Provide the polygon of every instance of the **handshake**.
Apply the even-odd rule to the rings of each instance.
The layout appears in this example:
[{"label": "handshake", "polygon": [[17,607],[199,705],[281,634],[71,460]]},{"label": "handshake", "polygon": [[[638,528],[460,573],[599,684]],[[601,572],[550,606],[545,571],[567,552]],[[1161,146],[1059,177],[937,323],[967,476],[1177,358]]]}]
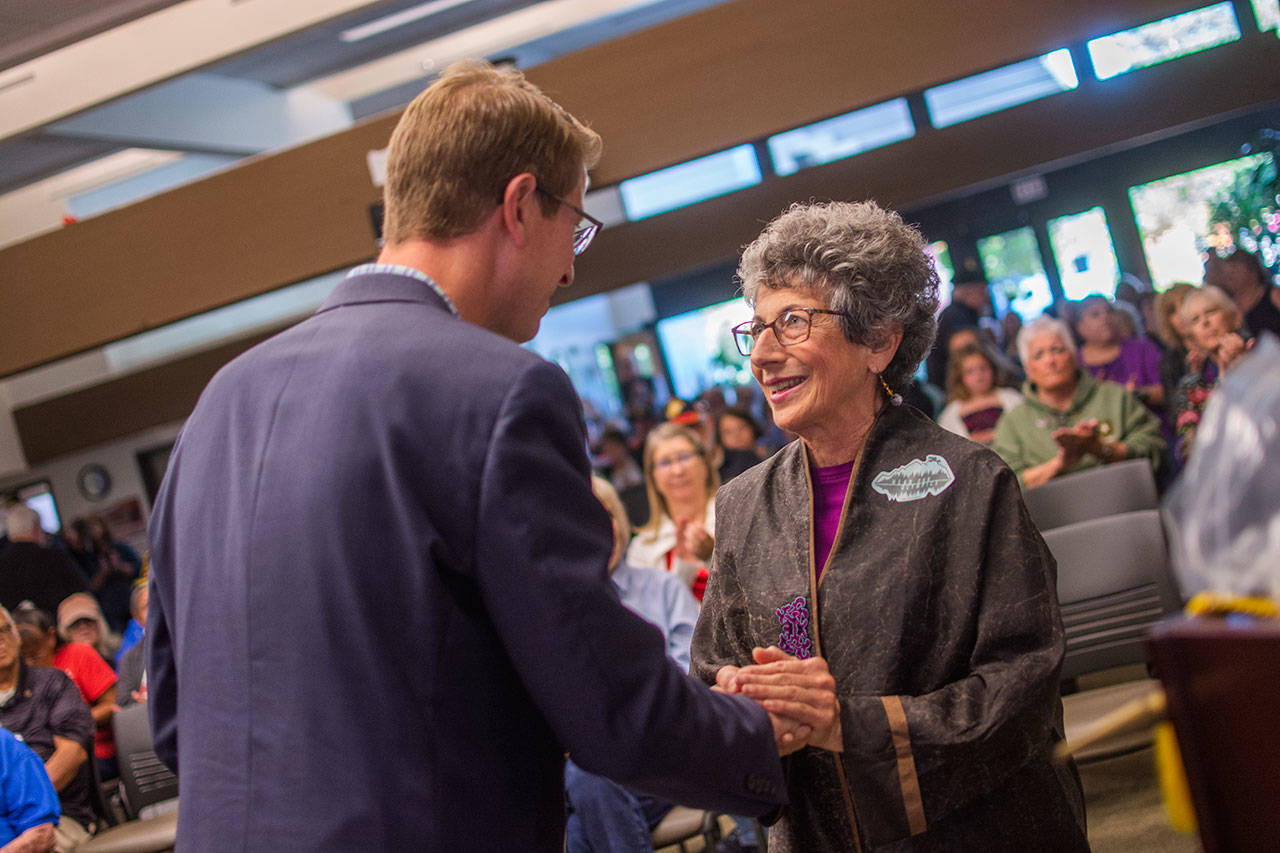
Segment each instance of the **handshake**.
[{"label": "handshake", "polygon": [[842,751],[842,732],[839,703],[835,695],[835,682],[823,658],[815,657],[801,660],[774,646],[753,649],[752,656],[755,664],[746,666],[724,666],[718,670],[713,690],[745,696],[759,703],[769,714],[780,755],[787,755],[807,745],[838,752]]}]

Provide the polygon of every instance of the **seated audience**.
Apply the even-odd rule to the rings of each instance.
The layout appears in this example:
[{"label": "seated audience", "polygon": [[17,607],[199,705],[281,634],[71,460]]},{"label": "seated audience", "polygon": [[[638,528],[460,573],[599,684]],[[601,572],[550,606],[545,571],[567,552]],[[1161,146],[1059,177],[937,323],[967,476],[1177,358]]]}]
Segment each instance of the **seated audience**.
[{"label": "seated audience", "polygon": [[716,418],[716,440],[721,453],[721,462],[718,469],[722,483],[728,481],[767,456],[768,452],[761,442],[763,430],[748,409],[738,407],[730,407],[723,410]]},{"label": "seated audience", "polygon": [[1157,415],[1163,410],[1165,399],[1159,373],[1159,350],[1146,339],[1123,335],[1120,326],[1122,316],[1103,295],[1091,295],[1080,302],[1075,329],[1082,342],[1078,354],[1080,365],[1096,379],[1112,381],[1129,389]]},{"label": "seated audience", "polygon": [[1160,434],[1160,422],[1132,393],[1115,383],[1098,381],[1078,367],[1069,329],[1063,322],[1045,315],[1027,324],[1019,334],[1019,350],[1028,378],[1023,387],[1024,402],[1003,414],[996,427],[993,449],[1009,464],[1025,487],[1036,487],[1059,475],[1131,458],[1146,458],[1157,468],[1166,446]]},{"label": "seated audience", "polygon": [[[1178,386],[1191,365],[1200,366],[1206,355],[1190,344],[1181,317],[1181,306],[1186,296],[1197,289],[1193,284],[1179,281],[1157,296],[1154,309],[1156,330],[1165,347],[1160,359],[1160,375],[1166,403],[1166,412],[1173,414]],[[1175,419],[1171,416],[1167,419],[1171,422]]]},{"label": "seated audience", "polygon": [[718,472],[700,436],[692,428],[676,423],[667,423],[652,429],[645,440],[644,469],[651,518],[633,539],[627,553],[627,561],[630,565],[674,572],[693,592],[700,602],[706,585],[714,541],[714,497],[720,484]]},{"label": "seated audience", "polygon": [[600,454],[606,464],[604,472],[610,482],[619,493],[633,525],[643,525],[648,519],[648,505],[643,473],[632,452],[626,435],[614,425],[604,428],[600,443]]},{"label": "seated audience", "polygon": [[[565,844],[566,853],[597,853],[653,850],[650,832],[673,807],[672,803],[621,786],[604,777],[586,772],[570,761],[565,766],[566,797],[569,805]],[[689,666],[689,647],[698,615],[698,605],[684,585],[672,574],[654,569],[629,566],[622,558],[630,538],[630,527],[626,512],[612,486],[599,477],[592,477],[593,491],[612,516],[615,543],[609,566],[611,578],[623,604],[661,630],[666,641],[668,656],[687,671]]]},{"label": "seated audience", "polygon": [[39,515],[25,504],[17,503],[7,509],[6,518],[9,542],[0,551],[0,605],[10,609],[15,608],[22,600],[29,600],[40,608],[52,613],[66,597],[87,588],[86,582],[73,561],[62,551],[44,546],[45,535],[41,528]]},{"label": "seated audience", "polygon": [[110,632],[97,602],[94,597],[86,593],[75,593],[62,601],[56,608],[58,633],[68,642],[82,643],[92,648],[110,665],[114,660],[114,654],[120,643],[120,638]]},{"label": "seated audience", "polygon": [[948,366],[947,387],[948,403],[939,417],[939,424],[949,430],[979,443],[990,444],[994,437],[995,425],[1003,412],[1022,402],[1022,395],[1013,389],[996,387],[997,366],[985,348],[970,345],[964,348],[952,356]]},{"label": "seated audience", "polygon": [[96,728],[94,752],[99,764],[101,779],[111,779],[117,777],[115,745],[111,725],[116,706],[117,676],[92,647],[78,642],[66,642],[59,636],[49,615],[24,601],[13,611],[12,616],[21,636],[23,660],[30,666],[54,667],[66,673],[75,684],[86,704],[90,706]]},{"label": "seated audience", "polygon": [[1243,328],[1252,337],[1267,331],[1280,337],[1280,290],[1274,285],[1268,272],[1262,265],[1258,257],[1244,249],[1237,249],[1226,257],[1210,256],[1205,264],[1204,284],[1218,287],[1227,293],[1234,302],[1241,315]]},{"label": "seated audience", "polygon": [[26,665],[21,657],[18,631],[7,609],[0,608],[0,725],[14,733],[39,756],[59,797],[62,814],[57,830],[57,851],[71,851],[88,839],[94,818],[90,803],[91,772],[87,762],[93,740],[94,725],[91,713],[72,681],[60,670],[48,667]]},{"label": "seated audience", "polygon": [[1198,365],[1191,365],[1179,385],[1176,400],[1176,422],[1178,438],[1175,450],[1178,459],[1185,462],[1189,458],[1196,431],[1209,396],[1221,374],[1235,365],[1252,344],[1252,339],[1246,340],[1241,334],[1241,315],[1236,305],[1225,292],[1210,284],[1188,294],[1182,302],[1181,317],[1191,346],[1203,356]]},{"label": "seated audience", "polygon": [[118,658],[117,704],[122,708],[138,702],[145,702],[145,646],[144,642],[149,596],[148,586],[144,577],[135,583],[131,603],[133,618],[140,627],[140,631],[137,642]]},{"label": "seated audience", "polygon": [[46,853],[54,849],[56,842],[56,827],[60,814],[57,795],[39,757],[8,730],[0,728],[0,853]]},{"label": "seated audience", "polygon": [[935,387],[945,386],[946,367],[951,346],[951,338],[959,329],[979,327],[980,320],[988,311],[991,301],[988,283],[981,275],[964,270],[958,270],[952,282],[951,302],[938,314],[936,337],[926,360],[927,379]]},{"label": "seated audience", "polygon": [[1011,309],[1001,318],[1002,352],[1006,359],[1013,363],[1021,369],[1018,359],[1016,342],[1017,336],[1023,325],[1022,317],[1015,311]]},{"label": "seated audience", "polygon": [[84,520],[82,539],[85,545],[90,567],[90,587],[98,601],[110,632],[118,633],[124,630],[129,617],[128,604],[133,581],[137,578],[141,570],[141,559],[131,546],[114,538],[104,519],[97,515],[89,515]]}]

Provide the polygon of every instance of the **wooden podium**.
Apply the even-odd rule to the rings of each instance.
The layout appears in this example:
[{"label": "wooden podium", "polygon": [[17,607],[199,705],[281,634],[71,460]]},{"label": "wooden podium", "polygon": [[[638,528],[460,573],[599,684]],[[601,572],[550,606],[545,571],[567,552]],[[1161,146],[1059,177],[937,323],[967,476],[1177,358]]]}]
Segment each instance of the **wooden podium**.
[{"label": "wooden podium", "polygon": [[1168,714],[1176,731],[1205,853],[1280,850],[1280,623],[1239,617],[1175,617],[1158,624],[1147,639],[1156,673],[1166,689]]}]

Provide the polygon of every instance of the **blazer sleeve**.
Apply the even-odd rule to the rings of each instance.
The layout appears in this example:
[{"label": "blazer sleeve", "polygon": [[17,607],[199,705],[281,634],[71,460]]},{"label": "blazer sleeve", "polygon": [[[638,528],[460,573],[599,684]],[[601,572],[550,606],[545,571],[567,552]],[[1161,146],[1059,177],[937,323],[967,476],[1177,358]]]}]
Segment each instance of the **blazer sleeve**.
[{"label": "blazer sleeve", "polygon": [[873,814],[905,816],[907,834],[915,835],[969,803],[994,791],[1030,760],[1043,759],[1054,739],[1058,716],[1058,677],[1065,648],[1063,630],[1056,598],[1056,564],[1023,507],[1013,474],[1000,466],[994,488],[976,492],[971,500],[979,505],[971,518],[957,520],[959,525],[985,535],[981,586],[972,603],[973,645],[966,674],[925,694],[896,696],[846,695],[840,696],[844,745],[843,760],[856,801],[868,804]]},{"label": "blazer sleeve", "polygon": [[476,526],[476,576],[486,609],[526,688],[563,745],[581,768],[629,786],[688,805],[752,815],[763,813],[786,799],[780,765],[768,715],[750,700],[708,691],[667,659],[662,632],[622,606],[606,574],[613,539],[607,513],[591,493],[580,406],[564,372],[547,362],[531,363],[511,384],[489,442],[480,484]]}]

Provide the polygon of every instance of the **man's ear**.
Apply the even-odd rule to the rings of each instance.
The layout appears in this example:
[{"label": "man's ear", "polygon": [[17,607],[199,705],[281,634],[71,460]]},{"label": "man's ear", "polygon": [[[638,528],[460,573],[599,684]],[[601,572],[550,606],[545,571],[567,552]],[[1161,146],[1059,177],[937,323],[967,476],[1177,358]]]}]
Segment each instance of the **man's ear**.
[{"label": "man's ear", "polygon": [[532,174],[526,172],[518,174],[509,180],[503,191],[501,221],[504,229],[519,246],[523,246],[527,238],[528,217],[536,210],[540,213],[535,196],[537,184],[536,179]]}]

